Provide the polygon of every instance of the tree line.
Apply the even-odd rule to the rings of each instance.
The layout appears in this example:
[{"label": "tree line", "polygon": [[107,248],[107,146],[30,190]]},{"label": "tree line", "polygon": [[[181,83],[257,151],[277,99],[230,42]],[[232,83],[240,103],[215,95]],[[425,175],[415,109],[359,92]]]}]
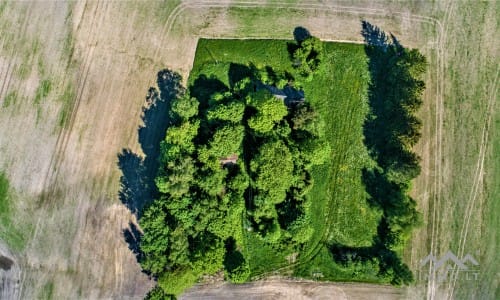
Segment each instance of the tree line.
[{"label": "tree line", "polygon": [[377,270],[378,276],[395,285],[407,284],[413,281],[413,276],[407,265],[401,261],[400,255],[413,229],[421,224],[421,216],[416,209],[416,201],[409,195],[412,180],[420,174],[419,157],[411,150],[421,136],[422,123],[416,115],[422,104],[422,95],[425,85],[422,77],[426,70],[427,63],[425,57],[416,49],[406,49],[392,36],[388,39],[384,33],[367,22],[363,22],[363,35],[369,41],[365,47],[369,62],[371,81],[369,88],[369,101],[371,110],[364,127],[365,143],[372,157],[378,163],[376,168],[363,171],[362,177],[369,195],[368,201],[373,207],[382,211],[382,215],[372,247],[360,248],[352,248],[339,245],[331,246],[334,257],[346,267],[354,269],[366,267]]}]

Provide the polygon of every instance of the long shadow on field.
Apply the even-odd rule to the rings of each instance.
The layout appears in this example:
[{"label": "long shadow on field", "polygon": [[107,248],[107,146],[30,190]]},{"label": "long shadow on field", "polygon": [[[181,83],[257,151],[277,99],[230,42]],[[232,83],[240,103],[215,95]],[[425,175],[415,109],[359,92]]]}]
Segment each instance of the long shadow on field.
[{"label": "long shadow on field", "polygon": [[[118,155],[118,166],[122,172],[120,180],[121,188],[119,192],[119,198],[126,207],[140,220],[142,210],[159,194],[154,181],[159,167],[158,162],[160,151],[160,142],[165,138],[166,130],[169,124],[168,110],[170,102],[185,91],[181,84],[181,76],[177,73],[166,69],[159,72],[157,76],[157,83],[158,89],[154,87],[149,88],[146,98],[146,102],[142,109],[142,114],[141,118],[144,123],[138,129],[138,140],[144,156],[134,152],[129,149],[123,149]],[[140,236],[140,231],[134,224],[130,223],[128,228],[123,231],[124,237],[130,248],[139,260],[140,255],[139,246]]]},{"label": "long shadow on field", "polygon": [[420,121],[413,115],[421,103],[419,96],[424,84],[413,76],[411,68],[422,63],[418,53],[404,48],[392,34],[388,37],[381,29],[363,20],[361,33],[365,41],[365,52],[368,58],[370,81],[368,92],[368,99],[370,111],[363,128],[365,144],[373,160],[377,162],[377,168],[362,170],[362,180],[368,194],[367,200],[370,205],[383,213],[372,246],[361,248],[332,245],[330,249],[336,262],[355,270],[360,264],[366,267],[378,269],[377,276],[384,281],[397,285],[410,283],[413,279],[411,272],[394,250],[403,248],[406,237],[419,222],[419,215],[416,209],[416,203],[408,194],[411,180],[419,174],[420,170],[417,156],[411,151],[411,147],[417,142],[420,136]]}]

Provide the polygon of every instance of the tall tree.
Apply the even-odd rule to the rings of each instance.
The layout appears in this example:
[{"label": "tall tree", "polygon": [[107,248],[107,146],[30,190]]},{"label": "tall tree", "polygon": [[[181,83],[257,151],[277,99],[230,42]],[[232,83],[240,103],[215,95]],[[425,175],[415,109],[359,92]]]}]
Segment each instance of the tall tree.
[{"label": "tall tree", "polygon": [[269,92],[265,90],[261,90],[251,94],[247,101],[248,101],[249,105],[257,110],[257,113],[248,120],[248,126],[254,130],[258,133],[263,134],[270,132],[278,122],[280,122],[288,113],[287,107],[282,100],[276,98]]}]

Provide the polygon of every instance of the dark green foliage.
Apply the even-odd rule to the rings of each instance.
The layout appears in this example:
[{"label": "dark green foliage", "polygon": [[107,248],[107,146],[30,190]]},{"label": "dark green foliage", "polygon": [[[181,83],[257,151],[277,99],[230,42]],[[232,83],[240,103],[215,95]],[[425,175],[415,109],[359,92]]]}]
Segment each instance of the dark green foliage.
[{"label": "dark green foliage", "polygon": [[175,300],[175,296],[164,293],[166,292],[159,286],[155,286],[152,290],[148,292],[149,293],[145,296],[145,300]]},{"label": "dark green foliage", "polygon": [[155,200],[144,213],[140,220],[140,224],[144,234],[141,240],[141,249],[143,256],[141,263],[142,267],[152,273],[157,274],[161,272],[166,268],[167,262],[166,250],[169,242],[169,235],[170,229],[166,223],[166,216],[160,202]]},{"label": "dark green foliage", "polygon": [[306,78],[311,81],[313,74],[320,68],[323,57],[323,44],[317,37],[309,36],[303,40],[298,42],[298,45],[292,54],[292,58],[293,66],[297,71],[299,75]]},{"label": "dark green foliage", "polygon": [[250,270],[248,264],[245,259],[243,255],[236,247],[236,242],[232,237],[226,241],[226,252],[224,260],[224,267],[226,271],[226,276],[231,282],[236,283],[242,283],[246,282],[249,278],[250,274]]},{"label": "dark green foliage", "polygon": [[9,184],[8,180],[3,172],[0,172],[0,214],[8,214],[10,210],[9,203]]}]

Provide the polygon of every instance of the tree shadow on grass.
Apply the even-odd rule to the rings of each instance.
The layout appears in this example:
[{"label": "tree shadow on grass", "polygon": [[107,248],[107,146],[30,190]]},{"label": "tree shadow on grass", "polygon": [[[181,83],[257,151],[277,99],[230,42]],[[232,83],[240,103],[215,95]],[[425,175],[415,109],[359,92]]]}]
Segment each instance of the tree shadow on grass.
[{"label": "tree shadow on grass", "polygon": [[[118,166],[122,173],[120,180],[121,187],[119,193],[119,198],[124,205],[135,215],[137,219],[140,219],[143,209],[155,199],[158,195],[158,191],[155,184],[155,178],[157,174],[159,166],[160,142],[165,138],[166,132],[170,122],[168,112],[171,101],[182,95],[185,91],[181,84],[182,77],[177,73],[167,69],[159,72],[157,76],[157,83],[158,89],[154,87],[150,87],[147,94],[145,104],[142,109],[142,114],[141,118],[144,123],[138,129],[138,141],[145,156],[143,156],[128,149],[123,149],[118,155]],[[138,260],[140,259],[139,245],[141,233],[138,227],[131,222],[128,227],[123,232],[125,240]]]},{"label": "tree shadow on grass", "polygon": [[211,96],[216,93],[220,93],[228,91],[228,87],[224,83],[218,79],[214,77],[208,77],[202,73],[193,83],[189,88],[190,95],[196,98],[200,103],[200,109],[208,108],[209,101]]},{"label": "tree shadow on grass", "polygon": [[230,66],[228,72],[228,76],[231,89],[232,88],[234,88],[235,84],[240,81],[246,78],[250,78],[251,80],[255,80],[256,71],[256,67],[252,64],[249,65],[249,66],[241,64],[235,63],[230,63]]},{"label": "tree shadow on grass", "polygon": [[367,202],[374,209],[380,210],[382,214],[377,230],[377,234],[373,238],[372,247],[353,247],[337,244],[330,245],[330,249],[336,262],[347,267],[353,267],[358,263],[365,264],[370,261],[378,265],[378,277],[397,285],[410,283],[413,279],[412,273],[393,249],[401,244],[400,237],[402,230],[396,230],[398,225],[402,228],[410,228],[417,223],[417,214],[415,208],[415,202],[406,193],[408,178],[414,178],[420,169],[414,165],[417,160],[412,152],[404,148],[396,133],[401,132],[401,128],[407,123],[405,112],[400,103],[401,99],[398,95],[404,95],[404,85],[397,84],[402,80],[401,76],[403,67],[397,64],[403,50],[402,46],[392,34],[388,37],[382,30],[366,21],[361,21],[362,28],[361,33],[365,41],[365,52],[368,58],[368,68],[370,75],[370,83],[368,89],[368,100],[370,112],[363,126],[364,142],[373,160],[377,162],[377,167],[373,169],[363,169],[361,178],[368,195]]}]

